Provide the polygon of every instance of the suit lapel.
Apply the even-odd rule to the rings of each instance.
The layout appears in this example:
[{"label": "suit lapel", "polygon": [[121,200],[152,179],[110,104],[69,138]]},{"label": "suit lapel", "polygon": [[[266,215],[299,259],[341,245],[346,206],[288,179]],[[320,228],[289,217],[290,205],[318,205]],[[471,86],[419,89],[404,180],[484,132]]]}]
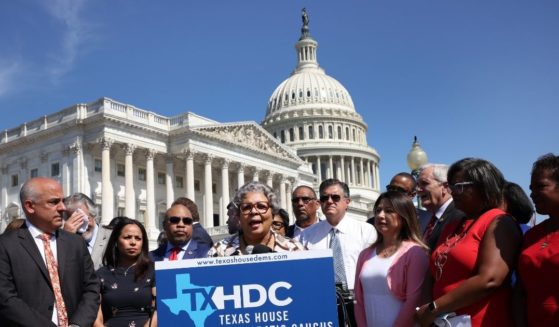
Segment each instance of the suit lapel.
[{"label": "suit lapel", "polygon": [[22,228],[18,230],[18,235],[20,242],[22,246],[30,256],[37,265],[42,273],[44,278],[48,280],[50,285],[50,279],[46,265],[40,253],[36,243],[28,229],[26,227],[22,227]]},{"label": "suit lapel", "polygon": [[66,240],[67,235],[60,231],[58,231],[57,234],[57,239],[56,243],[57,249],[57,261],[59,278],[62,282],[63,279],[66,259],[67,253],[67,247],[63,245]]},{"label": "suit lapel", "polygon": [[197,250],[197,242],[193,239],[191,239],[190,243],[185,252],[183,256],[183,260],[184,259],[194,258],[196,254]]}]

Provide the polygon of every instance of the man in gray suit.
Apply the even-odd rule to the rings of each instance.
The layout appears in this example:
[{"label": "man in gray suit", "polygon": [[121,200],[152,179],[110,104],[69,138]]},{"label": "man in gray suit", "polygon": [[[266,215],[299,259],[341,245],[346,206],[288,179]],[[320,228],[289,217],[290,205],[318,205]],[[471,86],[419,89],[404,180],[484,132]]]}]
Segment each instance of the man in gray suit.
[{"label": "man in gray suit", "polygon": [[462,219],[466,215],[455,207],[453,201],[447,180],[448,165],[440,164],[428,164],[421,167],[417,183],[417,192],[423,207],[429,212],[430,219],[423,230],[423,234],[424,240],[431,250],[434,250],[438,242],[439,237],[445,225],[450,222]]},{"label": "man in gray suit", "polygon": [[[111,229],[98,224],[97,208],[91,198],[82,193],[76,193],[63,199],[67,209],[66,213],[67,219],[64,224],[64,230],[73,233],[80,234],[85,240],[94,265],[95,271],[102,266],[102,258],[108,241],[112,231]],[[84,229],[80,229],[84,220],[87,220],[87,227]]]},{"label": "man in gray suit", "polygon": [[65,207],[63,201],[64,197],[61,185],[55,180],[43,177],[36,177],[25,182],[20,192],[21,203],[26,219],[21,228],[4,233],[0,237],[0,326],[91,326],[96,318],[99,307],[99,281],[94,271],[91,259],[83,239],[75,234],[69,233],[61,229]]}]

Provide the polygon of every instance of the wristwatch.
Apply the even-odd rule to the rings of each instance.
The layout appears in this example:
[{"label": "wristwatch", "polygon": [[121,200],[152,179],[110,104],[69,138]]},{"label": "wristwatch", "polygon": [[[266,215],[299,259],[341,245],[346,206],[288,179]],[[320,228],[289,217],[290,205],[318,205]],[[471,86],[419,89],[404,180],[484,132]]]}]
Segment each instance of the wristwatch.
[{"label": "wristwatch", "polygon": [[434,312],[437,308],[436,302],[434,301],[433,301],[428,304],[428,308],[431,313],[435,313]]}]

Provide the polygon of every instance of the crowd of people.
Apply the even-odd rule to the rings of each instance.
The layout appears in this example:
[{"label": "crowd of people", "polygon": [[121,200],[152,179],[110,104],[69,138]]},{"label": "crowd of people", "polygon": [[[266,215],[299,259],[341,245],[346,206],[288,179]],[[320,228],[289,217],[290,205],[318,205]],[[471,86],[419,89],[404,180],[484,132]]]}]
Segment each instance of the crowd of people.
[{"label": "crowd of people", "polygon": [[[548,154],[537,159],[532,168],[529,198],[518,184],[507,181],[497,167],[484,159],[466,158],[449,165],[428,164],[420,168],[417,178],[407,173],[396,174],[374,204],[372,216],[367,222],[349,218],[346,214],[351,201],[350,188],[342,181],[333,178],[323,181],[316,192],[311,186],[301,185],[292,190],[291,201],[295,224],[289,225],[289,215],[271,188],[255,180],[240,187],[227,207],[229,236],[214,243],[199,221],[198,207],[194,201],[183,197],[176,199],[166,211],[158,247],[150,253],[144,225],[133,217],[116,217],[106,226],[101,225],[95,204],[86,194],[78,193],[65,197],[57,180],[41,177],[30,178],[21,188],[20,199],[25,218],[14,220],[0,237],[0,326],[157,326],[157,312],[155,304],[156,286],[154,262],[278,252],[305,251],[331,248],[340,326],[453,326],[459,321],[467,326],[559,326],[559,287],[553,280],[559,272],[559,156]],[[534,205],[536,213],[550,217],[532,228],[529,224],[534,218]]]}]

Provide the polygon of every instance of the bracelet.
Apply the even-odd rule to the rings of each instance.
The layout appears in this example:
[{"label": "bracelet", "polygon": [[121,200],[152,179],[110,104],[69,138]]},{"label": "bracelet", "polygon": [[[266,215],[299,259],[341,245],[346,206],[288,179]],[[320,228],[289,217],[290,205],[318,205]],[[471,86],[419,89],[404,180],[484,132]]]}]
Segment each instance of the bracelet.
[{"label": "bracelet", "polygon": [[429,303],[428,308],[431,313],[435,313],[434,312],[437,308],[436,302],[434,301],[433,301]]}]

